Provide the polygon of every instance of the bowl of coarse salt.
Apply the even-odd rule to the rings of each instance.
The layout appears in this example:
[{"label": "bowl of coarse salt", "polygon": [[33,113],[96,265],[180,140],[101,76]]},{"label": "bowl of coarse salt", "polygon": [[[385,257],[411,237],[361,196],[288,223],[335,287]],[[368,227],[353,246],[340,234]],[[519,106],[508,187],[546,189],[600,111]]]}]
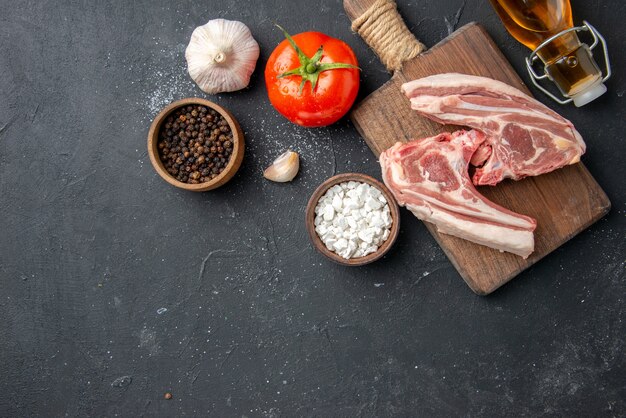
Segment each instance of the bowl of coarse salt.
[{"label": "bowl of coarse salt", "polygon": [[321,253],[336,263],[351,266],[358,266],[370,263],[379,259],[390,249],[398,236],[400,219],[398,206],[393,196],[387,187],[370,176],[357,173],[346,173],[331,177],[319,186],[311,196],[306,209],[306,227],[314,247]]}]

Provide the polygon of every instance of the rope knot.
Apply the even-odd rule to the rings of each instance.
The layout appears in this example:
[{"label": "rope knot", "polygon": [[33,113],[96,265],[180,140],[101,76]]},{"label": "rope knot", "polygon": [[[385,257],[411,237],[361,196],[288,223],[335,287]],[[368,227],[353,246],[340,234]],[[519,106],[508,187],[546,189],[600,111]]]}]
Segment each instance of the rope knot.
[{"label": "rope knot", "polygon": [[368,10],[352,22],[352,30],[360,35],[370,47],[374,50],[388,70],[394,72],[402,68],[403,62],[415,57],[426,49],[407,28],[397,10],[395,2],[391,0],[377,0]]}]

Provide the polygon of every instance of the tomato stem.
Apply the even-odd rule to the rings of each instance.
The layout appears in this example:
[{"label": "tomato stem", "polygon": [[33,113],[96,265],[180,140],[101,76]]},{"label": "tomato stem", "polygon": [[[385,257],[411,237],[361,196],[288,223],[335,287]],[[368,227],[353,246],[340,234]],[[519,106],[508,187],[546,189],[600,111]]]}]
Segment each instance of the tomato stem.
[{"label": "tomato stem", "polygon": [[323,52],[323,45],[321,45],[312,57],[307,57],[284,28],[277,24],[276,25],[283,33],[285,37],[297,54],[301,66],[293,69],[276,76],[280,78],[291,76],[301,76],[302,80],[299,87],[299,94],[302,94],[303,88],[308,80],[311,84],[311,92],[314,93],[320,73],[325,71],[343,68],[348,68],[361,69],[351,64],[343,63],[321,63]]}]

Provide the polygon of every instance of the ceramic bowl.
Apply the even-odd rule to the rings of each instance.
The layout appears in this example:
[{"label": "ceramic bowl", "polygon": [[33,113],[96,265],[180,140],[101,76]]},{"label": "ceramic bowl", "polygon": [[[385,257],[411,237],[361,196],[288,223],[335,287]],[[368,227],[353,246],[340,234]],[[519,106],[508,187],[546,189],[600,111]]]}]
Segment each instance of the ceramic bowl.
[{"label": "ceramic bowl", "polygon": [[[241,165],[243,160],[245,144],[243,133],[238,123],[230,112],[224,108],[210,101],[200,98],[186,98],[172,103],[166,107],[156,116],[151,125],[148,135],[148,152],[152,165],[157,172],[165,181],[174,186],[183,189],[191,191],[199,192],[211,190],[219,187],[228,182],[235,174]],[[233,151],[226,167],[218,176],[207,182],[196,184],[190,184],[179,181],[167,172],[159,156],[158,149],[158,137],[161,126],[169,115],[174,112],[179,108],[187,105],[198,105],[205,106],[214,110],[224,117],[230,127],[233,137]]]},{"label": "ceramic bowl", "polygon": [[[399,233],[400,219],[398,206],[392,194],[386,186],[375,179],[367,175],[356,173],[346,173],[333,176],[320,185],[314,192],[309,200],[306,210],[306,227],[311,240],[315,248],[322,254],[331,260],[339,264],[350,266],[359,266],[371,263],[381,258],[391,247],[395,242]],[[381,191],[385,197],[389,206],[392,219],[392,224],[389,237],[375,252],[362,257],[346,259],[331,251],[324,244],[315,230],[315,209],[321,197],[334,185],[350,181],[354,181],[368,184],[375,187]]]}]

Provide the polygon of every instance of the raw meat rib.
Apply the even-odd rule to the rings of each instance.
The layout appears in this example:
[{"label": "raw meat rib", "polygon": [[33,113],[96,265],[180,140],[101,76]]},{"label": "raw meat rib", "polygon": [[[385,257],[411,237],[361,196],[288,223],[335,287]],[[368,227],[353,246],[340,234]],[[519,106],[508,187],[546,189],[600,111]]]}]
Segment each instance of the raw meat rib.
[{"label": "raw meat rib", "polygon": [[505,178],[519,179],[542,174],[578,162],[585,151],[585,143],[570,121],[562,117],[539,102],[509,85],[489,78],[452,73],[426,77],[403,84],[401,89],[411,101],[411,107],[422,115],[442,124],[462,125],[477,129],[486,134],[487,138],[470,162],[477,167],[473,179],[475,185],[494,185]]},{"label": "raw meat rib", "polygon": [[536,226],[536,221],[529,217],[517,214],[491,202],[477,192],[468,176],[468,165],[471,157],[485,139],[485,135],[480,132],[472,130],[467,132],[462,130],[454,133],[443,133],[434,137],[403,143],[398,142],[380,155],[383,180],[392,192],[399,204],[405,206],[418,218],[436,224],[439,232],[454,235],[487,246],[519,255],[525,258],[534,250],[534,241],[533,232]]}]

